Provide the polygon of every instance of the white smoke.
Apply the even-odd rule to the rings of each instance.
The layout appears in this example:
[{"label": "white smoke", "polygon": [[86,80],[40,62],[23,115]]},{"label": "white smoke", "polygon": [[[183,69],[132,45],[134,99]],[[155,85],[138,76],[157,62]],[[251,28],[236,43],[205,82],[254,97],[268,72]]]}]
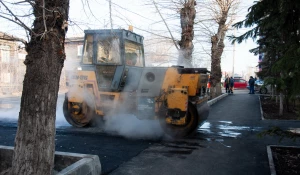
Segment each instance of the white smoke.
[{"label": "white smoke", "polygon": [[[20,107],[20,103],[16,102],[5,101],[5,102],[0,103],[0,122],[5,123],[17,123],[19,115]],[[70,126],[66,120],[65,119],[63,114],[62,103],[62,99],[65,99],[61,97],[60,96],[57,103],[56,118],[56,127],[65,126]]]},{"label": "white smoke", "polygon": [[192,68],[193,66],[191,61],[193,60],[188,60],[184,58],[183,53],[184,55],[183,51],[178,51],[179,53],[178,62],[176,63],[180,66],[184,66],[184,68]]},{"label": "white smoke", "polygon": [[56,128],[64,126],[71,126],[66,120],[63,113],[63,102],[62,104],[59,100],[60,100],[60,97],[58,101],[57,104],[56,115],[56,119],[55,124]]},{"label": "white smoke", "polygon": [[[3,122],[17,122],[19,113],[19,109],[18,107],[6,108],[6,104],[5,107],[2,105],[4,104],[0,105],[0,121]],[[8,103],[7,105],[9,105]]]},{"label": "white smoke", "polygon": [[130,138],[138,139],[140,138],[145,139],[143,138],[150,139],[155,139],[165,137],[164,132],[161,127],[158,120],[141,120],[136,117],[136,116],[129,114],[118,114],[116,115],[109,115],[104,117],[105,123],[103,128],[106,133],[110,133],[111,134],[125,136],[123,137]]}]

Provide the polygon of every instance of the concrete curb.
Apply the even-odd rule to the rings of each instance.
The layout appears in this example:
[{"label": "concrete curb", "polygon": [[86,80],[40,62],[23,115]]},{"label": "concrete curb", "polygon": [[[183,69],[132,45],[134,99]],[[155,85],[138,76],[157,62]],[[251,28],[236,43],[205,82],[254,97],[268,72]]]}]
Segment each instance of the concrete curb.
[{"label": "concrete curb", "polygon": [[81,154],[75,153],[59,152],[55,152],[55,155],[57,155],[69,157],[74,157],[81,158],[80,160],[70,165],[59,172],[55,175],[84,175],[88,174],[93,175],[97,175],[101,174],[101,166],[99,158],[97,155]]},{"label": "concrete curb", "polygon": [[269,146],[267,146],[267,155],[268,153],[269,166],[271,175],[276,175],[276,172],[274,163],[271,149],[271,145]]},{"label": "concrete curb", "polygon": [[296,148],[300,149],[300,147],[298,146],[289,146],[273,145],[269,145],[268,147],[267,145],[267,150],[269,162],[270,171],[271,175],[276,175],[276,171],[274,162],[271,148],[272,147],[288,148]]},{"label": "concrete curb", "polygon": [[271,121],[271,120],[275,121],[273,120],[277,121],[281,121],[286,122],[284,121],[293,122],[300,122],[300,120],[287,120],[273,119],[268,119],[264,118],[263,111],[261,103],[261,98],[260,100],[261,96],[260,94],[259,97],[259,102],[261,115],[261,119],[266,121],[268,120]]},{"label": "concrete curb", "polygon": [[[54,173],[56,175],[88,175],[86,174],[93,175],[97,175],[101,174],[101,164],[98,156],[96,155],[82,154],[75,153],[59,152],[55,151],[55,159],[61,159],[61,160],[57,162],[64,164],[65,162],[72,163],[61,170],[61,171]],[[14,147],[10,146],[4,146],[0,145],[0,151],[2,159],[12,159]],[[6,152],[2,151],[2,153],[1,150],[5,150]]]},{"label": "concrete curb", "polygon": [[207,103],[210,107],[212,105],[223,98],[229,95],[226,93],[223,94],[213,99],[208,101]]},{"label": "concrete curb", "polygon": [[263,112],[261,102],[260,95],[259,98],[259,103],[260,107],[261,119],[264,120],[265,120],[264,115],[263,117]]}]

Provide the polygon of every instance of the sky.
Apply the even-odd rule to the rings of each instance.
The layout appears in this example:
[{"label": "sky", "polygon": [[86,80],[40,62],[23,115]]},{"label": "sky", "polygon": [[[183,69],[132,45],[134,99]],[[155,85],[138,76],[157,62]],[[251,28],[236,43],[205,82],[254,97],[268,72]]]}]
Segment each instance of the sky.
[{"label": "sky", "polygon": [[[96,29],[111,28],[111,20],[113,28],[121,28],[128,29],[129,24],[133,26],[134,32],[144,36],[145,40],[150,40],[155,36],[164,36],[170,38],[170,34],[156,10],[152,0],[147,0],[142,1],[138,0],[111,0],[111,19],[110,17],[110,11],[109,0],[70,0],[69,25],[67,37],[82,36],[85,29]],[[235,73],[242,74],[249,67],[255,67],[259,58],[248,51],[256,46],[255,43],[250,39],[240,44],[231,45],[229,41],[225,41],[225,47],[221,62],[222,71],[232,71],[233,67],[233,57],[235,62],[234,67]],[[202,33],[195,32],[195,36],[199,36],[194,41],[194,57],[197,58],[196,64],[202,67],[206,67],[210,66],[209,58],[210,47],[208,37],[201,37]],[[167,10],[165,0],[156,0],[157,3],[161,4],[159,8],[171,31],[174,38],[180,40],[180,32],[178,15],[174,14],[174,11]],[[26,36],[23,30],[11,23],[0,19],[1,25],[0,31],[14,35],[24,37]],[[252,5],[253,1],[251,0],[242,0],[238,10],[236,22],[244,19],[248,8]],[[248,29],[238,30],[231,30],[226,34],[230,35],[234,33],[238,35],[248,30]],[[16,8],[19,14],[26,13],[31,10],[25,7],[20,8]],[[168,50],[170,55],[176,55],[177,53],[175,47]],[[30,25],[31,21],[28,18],[23,21]],[[198,4],[203,0],[197,0]],[[200,11],[203,9],[198,9],[196,10]],[[147,50],[147,46],[145,46],[145,50]]]},{"label": "sky", "polygon": [[[258,56],[256,56],[252,53],[249,52],[250,49],[257,47],[256,42],[251,39],[249,39],[239,44],[237,43],[233,46],[228,40],[226,43],[227,48],[225,53],[222,57],[222,70],[225,71],[232,71],[233,59],[234,56],[234,72],[240,75],[244,72],[246,71],[247,67],[255,68],[258,64]],[[253,5],[253,1],[249,0],[242,0],[239,9],[239,13],[238,18],[234,21],[240,21],[244,20],[247,13],[248,8],[252,5]],[[237,36],[238,36],[249,30],[250,29],[241,29],[237,30],[233,30],[228,32],[228,36],[233,34]]]}]

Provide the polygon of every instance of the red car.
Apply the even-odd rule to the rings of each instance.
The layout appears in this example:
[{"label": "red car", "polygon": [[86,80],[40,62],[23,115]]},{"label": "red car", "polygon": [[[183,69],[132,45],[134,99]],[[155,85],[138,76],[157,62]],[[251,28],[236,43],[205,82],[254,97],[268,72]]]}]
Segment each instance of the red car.
[{"label": "red car", "polygon": [[234,88],[237,89],[246,89],[247,87],[248,82],[246,80],[239,78],[234,78]]}]

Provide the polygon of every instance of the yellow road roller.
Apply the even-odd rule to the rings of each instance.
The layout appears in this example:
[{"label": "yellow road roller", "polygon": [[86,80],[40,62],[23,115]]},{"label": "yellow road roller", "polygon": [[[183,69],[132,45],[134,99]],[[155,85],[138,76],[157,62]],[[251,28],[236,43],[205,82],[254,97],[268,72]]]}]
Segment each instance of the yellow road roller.
[{"label": "yellow road roller", "polygon": [[77,70],[67,71],[66,76],[68,90],[65,96],[65,100],[63,106],[64,115],[67,121],[72,125],[76,127],[84,127],[89,125],[95,117],[100,117],[112,115],[116,113],[127,113],[134,114],[138,119],[159,120],[166,133],[176,137],[183,137],[188,135],[195,131],[199,125],[206,120],[209,112],[207,101],[207,94],[208,70],[205,68],[185,68],[181,66],[163,67],[145,67],[145,62],[143,42],[143,36],[137,34],[131,31],[122,29],[114,29],[112,30],[104,29],[102,30],[85,30],[83,50],[80,66]]}]

